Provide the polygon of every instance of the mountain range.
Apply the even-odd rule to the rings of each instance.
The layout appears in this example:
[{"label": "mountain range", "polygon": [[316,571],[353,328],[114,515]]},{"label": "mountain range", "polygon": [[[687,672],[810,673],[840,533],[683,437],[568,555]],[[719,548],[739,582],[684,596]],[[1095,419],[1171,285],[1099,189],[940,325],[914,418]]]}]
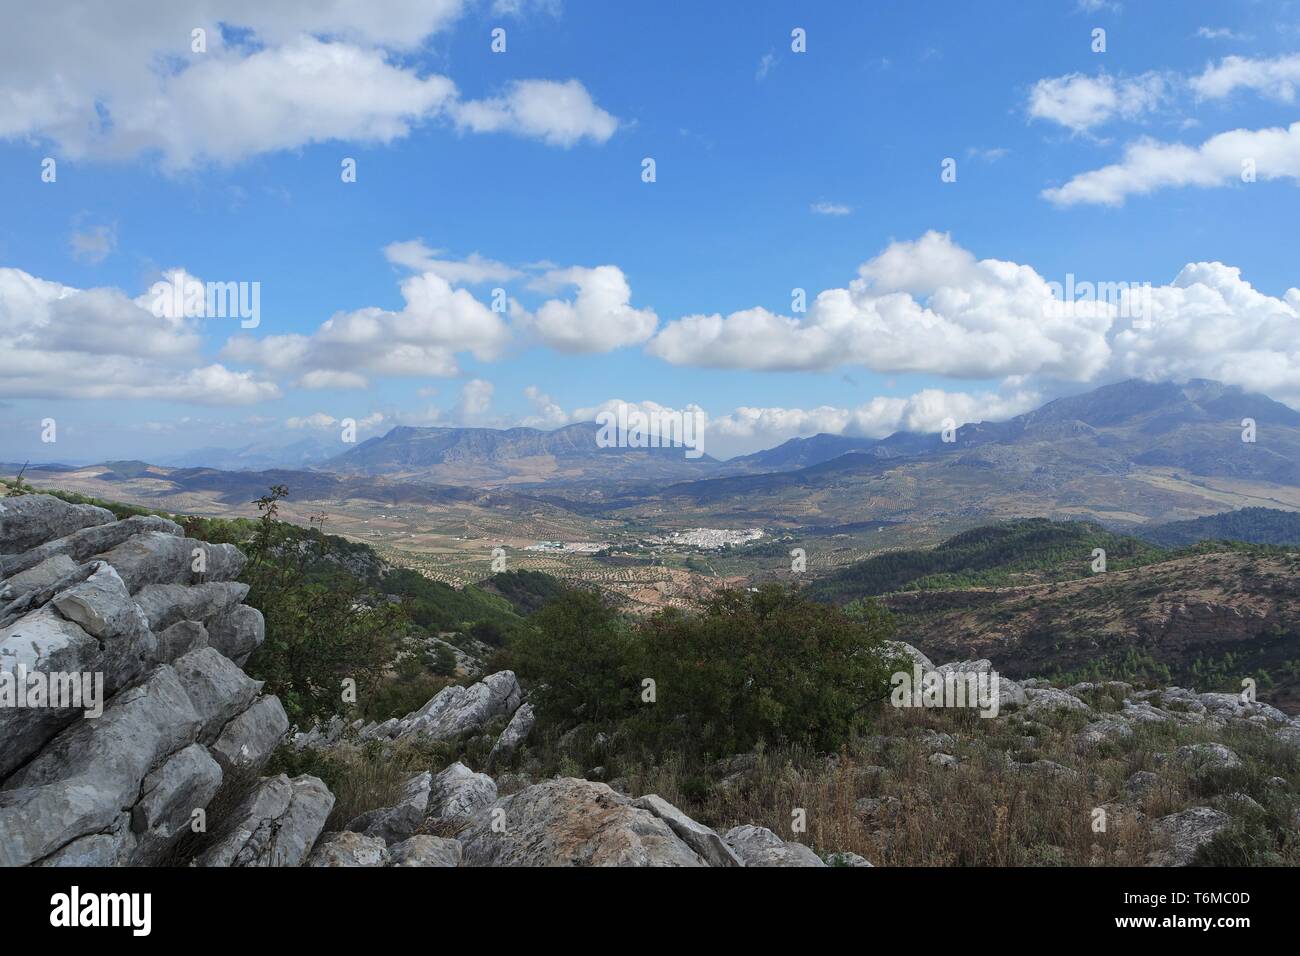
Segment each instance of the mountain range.
[{"label": "mountain range", "polygon": [[[622,522],[728,527],[830,527],[876,522],[906,523],[945,532],[1012,517],[1088,518],[1115,527],[1188,520],[1252,506],[1300,512],[1300,413],[1265,396],[1203,379],[1179,384],[1129,380],[1054,401],[1006,421],[966,424],[949,435],[900,432],[880,440],[824,434],[790,440],[770,449],[722,462],[710,457],[687,458],[682,447],[638,448],[599,447],[595,423],[580,423],[553,430],[399,426],[313,465],[284,468],[247,467],[268,451],[251,446],[233,461],[211,461],[212,467],[161,467],[139,462],[114,462],[83,469],[42,465],[28,475],[59,474],[64,485],[97,495],[111,482],[117,495],[165,495],[174,503],[198,492],[208,502],[245,502],[273,483],[289,484],[298,500],[364,500],[429,505],[470,503],[498,512],[562,512]],[[291,455],[309,454],[305,446],[290,448]]]}]

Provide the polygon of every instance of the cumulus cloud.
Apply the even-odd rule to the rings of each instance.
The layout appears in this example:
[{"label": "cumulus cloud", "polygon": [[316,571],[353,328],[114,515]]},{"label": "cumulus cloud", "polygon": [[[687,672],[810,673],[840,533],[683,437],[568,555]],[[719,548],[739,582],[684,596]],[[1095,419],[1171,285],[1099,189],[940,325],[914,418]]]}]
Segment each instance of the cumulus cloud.
[{"label": "cumulus cloud", "polygon": [[1041,403],[1041,394],[1033,389],[1007,388],[1002,390],[973,393],[926,389],[905,397],[878,396],[865,403],[852,407],[821,406],[810,409],[770,407],[740,407],[728,414],[709,419],[708,424],[711,435],[761,448],[793,438],[825,433],[873,438],[885,437],[898,431],[938,432],[949,418],[958,425],[970,422],[1004,420],[1034,408]]},{"label": "cumulus cloud", "polygon": [[543,303],[534,314],[522,317],[522,324],[532,329],[542,342],[561,351],[573,353],[607,352],[620,347],[643,343],[654,334],[658,321],[656,313],[649,309],[635,309],[630,305],[631,288],[622,271],[617,266],[603,265],[594,268],[576,267],[548,271],[537,283],[538,288],[575,286],[578,291],[573,299],[551,299]]},{"label": "cumulus cloud", "polygon": [[[465,6],[462,0],[398,0],[380,5],[366,0],[286,0],[272,4],[241,0],[177,0],[155,7],[71,0],[67,3],[28,5],[9,16],[0,46],[0,138],[51,140],[65,156],[118,159],[156,152],[167,169],[178,170],[206,162],[235,163],[253,155],[331,140],[384,143],[406,136],[415,125],[441,119],[467,129],[486,131],[500,129],[566,146],[584,137],[604,143],[618,121],[596,105],[580,82],[522,81],[499,99],[464,101],[450,77],[423,72],[409,61],[428,37],[456,21]],[[192,50],[191,31],[205,30],[206,51]]]},{"label": "cumulus cloud", "polygon": [[1214,187],[1240,183],[1248,166],[1259,180],[1291,179],[1300,181],[1300,125],[1299,121],[1289,127],[1254,130],[1238,129],[1213,136],[1198,147],[1144,139],[1127,147],[1121,162],[1076,175],[1063,186],[1044,190],[1042,195],[1057,206],[1084,204],[1122,205],[1129,196],[1147,194],[1160,189],[1189,186]]},{"label": "cumulus cloud", "polygon": [[1033,373],[1080,381],[1089,379],[1105,365],[1107,317],[1052,314],[1053,293],[1046,280],[1030,267],[992,259],[978,260],[945,234],[930,231],[917,241],[894,243],[859,269],[859,277],[847,287],[820,292],[802,319],[779,315],[760,307],[723,315],[691,315],[667,324],[648,344],[649,353],[676,365],[777,370],[822,370],[856,364],[884,372],[920,372],[960,377],[983,378]]},{"label": "cumulus cloud", "polygon": [[570,420],[568,415],[559,403],[543,392],[536,385],[529,385],[524,389],[524,393],[533,409],[533,413],[525,418],[521,423],[526,426],[539,428],[552,429],[567,424]]},{"label": "cumulus cloud", "polygon": [[572,79],[565,82],[542,80],[527,80],[511,83],[504,96],[457,103],[451,112],[458,126],[478,133],[504,131],[539,139],[551,145],[568,147],[585,138],[598,143],[605,143],[619,127],[618,119],[596,105],[589,93],[579,81]]},{"label": "cumulus cloud", "polygon": [[765,407],[740,406],[725,414],[711,415],[694,403],[678,408],[651,401],[628,402],[621,399],[612,399],[565,414],[555,405],[548,428],[569,422],[594,421],[599,413],[626,407],[649,415],[671,413],[703,415],[704,451],[716,457],[728,457],[770,447],[790,439],[806,437],[822,433],[879,439],[899,431],[938,432],[950,417],[957,425],[987,420],[1003,420],[1037,407],[1043,399],[1039,392],[1010,379],[997,390],[972,393],[927,389],[906,397],[876,397],[855,407],[841,407],[825,405],[809,408]]},{"label": "cumulus cloud", "polygon": [[520,277],[522,272],[503,263],[482,257],[476,252],[461,260],[442,258],[444,251],[431,249],[420,239],[388,244],[384,250],[385,257],[392,263],[417,272],[430,272],[443,278],[453,285],[474,285],[489,282],[506,282]]},{"label": "cumulus cloud", "polygon": [[285,427],[292,429],[322,429],[334,426],[337,422],[336,418],[323,412],[317,412],[307,416],[297,417],[291,417],[285,420]]},{"label": "cumulus cloud", "polygon": [[1225,57],[1216,65],[1210,66],[1201,74],[1191,79],[1190,84],[1196,95],[1206,99],[1222,99],[1241,89],[1247,89],[1281,102],[1290,103],[1295,101],[1296,87],[1300,82],[1300,54],[1291,54],[1269,59],[1234,56]]},{"label": "cumulus cloud", "polygon": [[1094,76],[1076,73],[1054,78],[1040,79],[1031,89],[1027,111],[1031,117],[1055,122],[1077,133],[1085,132],[1116,117],[1133,120],[1157,108],[1168,93],[1169,81],[1163,74],[1148,72],[1136,77],[1116,78],[1104,73]]},{"label": "cumulus cloud", "polygon": [[484,362],[498,357],[510,340],[510,330],[503,318],[464,289],[454,289],[448,281],[432,272],[406,278],[399,287],[406,306],[397,312],[373,307],[335,314],[310,335],[235,336],[227,342],[223,354],[228,359],[261,367],[269,372],[300,374],[306,387],[364,387],[366,373],[404,377],[459,375],[457,353],[468,352]]},{"label": "cumulus cloud", "polygon": [[481,379],[472,379],[462,387],[460,398],[452,412],[452,417],[459,422],[469,424],[482,422],[486,419],[490,410],[495,388],[491,382]]},{"label": "cumulus cloud", "polygon": [[[1169,284],[1144,284],[1139,277],[1097,277],[1087,283],[1067,277],[1050,283],[1030,266],[992,259],[979,260],[945,235],[931,232],[914,242],[895,242],[863,266],[849,288],[822,291],[802,318],[782,316],[757,308],[724,315],[689,316],[667,324],[646,347],[649,353],[677,365],[768,370],[825,370],[857,364],[884,373],[917,372],[972,379],[1007,378],[1019,384],[1002,407],[980,396],[986,419],[997,409],[1026,407],[1038,381],[1100,383],[1134,376],[1152,380],[1216,379],[1300,404],[1300,289],[1289,289],[1280,298],[1257,291],[1236,268],[1217,262],[1188,263]],[[881,400],[872,408],[890,422],[898,407],[895,400]],[[1068,307],[1061,301],[1068,278],[1082,299]],[[919,421],[925,406],[918,397],[904,420]]]},{"label": "cumulus cloud", "polygon": [[1120,322],[1112,338],[1113,358],[1106,377],[1110,379],[1136,377],[1160,381],[1204,377],[1237,385],[1300,406],[1300,289],[1290,288],[1280,299],[1260,292],[1242,277],[1241,270],[1215,261],[1187,264],[1171,284],[1152,288],[1150,316],[1142,323]]},{"label": "cumulus cloud", "polygon": [[134,300],[118,289],[102,288],[83,290],[38,278],[18,269],[0,268],[0,395],[34,398],[58,397],[95,399],[143,398],[211,405],[249,404],[280,396],[278,387],[247,372],[233,371],[220,364],[200,364],[200,337],[197,321],[150,310],[147,295]]}]

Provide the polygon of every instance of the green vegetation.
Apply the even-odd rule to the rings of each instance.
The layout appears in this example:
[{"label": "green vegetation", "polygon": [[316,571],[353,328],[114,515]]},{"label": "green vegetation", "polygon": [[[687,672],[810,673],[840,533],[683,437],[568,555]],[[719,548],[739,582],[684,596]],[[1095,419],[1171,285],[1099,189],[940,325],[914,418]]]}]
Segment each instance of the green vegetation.
[{"label": "green vegetation", "polygon": [[495,574],[483,583],[483,589],[499,595],[507,600],[515,612],[521,616],[528,616],[550,601],[558,597],[567,590],[565,584],[551,575],[532,570],[516,570]]},{"label": "green vegetation", "polygon": [[1114,534],[1091,522],[1058,522],[1035,518],[976,528],[949,538],[932,549],[909,549],[884,553],[847,566],[809,585],[809,596],[841,604],[860,598],[907,590],[944,589],[1024,583],[1024,578],[1033,573],[1039,580],[1068,580],[1090,574],[1094,548],[1105,549],[1108,570],[1122,570],[1168,558],[1168,553],[1136,538]]},{"label": "green vegetation", "polygon": [[1160,547],[1185,547],[1205,541],[1235,541],[1266,545],[1300,547],[1300,513],[1259,507],[1251,507],[1189,520],[1144,527],[1134,533]]},{"label": "green vegetation", "polygon": [[540,720],[549,725],[602,724],[630,745],[657,752],[731,753],[755,746],[792,742],[832,748],[868,724],[874,705],[888,697],[888,678],[897,663],[880,651],[893,626],[887,614],[878,610],[854,620],[835,608],[810,601],[797,592],[774,584],[751,591],[724,591],[706,601],[696,613],[667,608],[636,624],[619,617],[590,592],[570,592],[533,615],[534,629],[513,646],[512,658],[520,677],[530,684]]}]

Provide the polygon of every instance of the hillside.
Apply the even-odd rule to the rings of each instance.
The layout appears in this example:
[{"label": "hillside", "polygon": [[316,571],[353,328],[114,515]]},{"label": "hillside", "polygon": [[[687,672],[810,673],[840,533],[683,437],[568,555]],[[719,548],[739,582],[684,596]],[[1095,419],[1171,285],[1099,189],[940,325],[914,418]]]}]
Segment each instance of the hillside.
[{"label": "hillside", "polygon": [[[1181,385],[1127,381],[1048,403],[1037,410],[1006,421],[962,425],[948,444],[939,436],[898,433],[868,448],[795,470],[765,474],[704,478],[607,503],[615,515],[636,518],[668,512],[694,522],[706,515],[720,521],[753,523],[763,518],[784,523],[811,524],[872,520],[942,523],[959,526],[1018,517],[1089,518],[1113,526],[1184,520],[1251,505],[1300,511],[1300,414],[1269,398],[1201,379]],[[1255,442],[1242,441],[1242,420],[1256,421]]]},{"label": "hillside", "polygon": [[596,443],[600,426],[588,421],[548,431],[526,427],[503,429],[451,427],[396,427],[322,463],[321,468],[346,475],[386,476],[444,483],[520,483],[580,481],[590,479],[610,480],[674,480],[715,472],[718,463],[706,454],[688,459],[683,447],[635,448],[601,447]]},{"label": "hillside", "polygon": [[1300,513],[1266,508],[1246,508],[1185,521],[1146,526],[1135,530],[1136,535],[1151,543],[1165,547],[1181,547],[1208,540],[1230,540],[1269,545],[1300,546]]},{"label": "hillside", "polygon": [[1239,550],[1216,549],[1173,557],[1128,570],[1117,570],[1072,580],[1015,587],[912,591],[890,594],[881,600],[898,617],[900,634],[946,658],[987,658],[1012,677],[1034,674],[1061,675],[1070,679],[1136,679],[1178,683],[1202,691],[1240,692],[1242,677],[1255,678],[1264,699],[1293,714],[1300,709],[1300,553],[1245,547]]},{"label": "hillside", "polygon": [[932,549],[907,549],[887,552],[848,566],[812,582],[806,591],[816,599],[841,603],[894,591],[1000,585],[1023,579],[1061,580],[1089,575],[1095,548],[1105,550],[1108,569],[1115,570],[1160,559],[1162,551],[1133,537],[1117,535],[1089,522],[1055,522],[1044,519],[1026,519],[1003,524],[976,528],[951,537]]}]

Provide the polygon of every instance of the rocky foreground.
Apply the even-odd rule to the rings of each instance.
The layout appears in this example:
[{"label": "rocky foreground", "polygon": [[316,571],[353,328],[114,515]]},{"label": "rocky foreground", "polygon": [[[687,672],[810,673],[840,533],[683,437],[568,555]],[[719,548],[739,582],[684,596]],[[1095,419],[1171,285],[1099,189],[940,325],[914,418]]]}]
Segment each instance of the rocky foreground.
[{"label": "rocky foreground", "polygon": [[[291,736],[284,709],[241,669],[265,636],[261,613],[243,604],[248,587],[236,581],[245,560],[236,548],[187,539],[177,524],[154,516],[118,520],[104,509],[33,495],[0,499],[0,670],[33,674],[102,673],[105,699],[101,716],[85,717],[80,707],[0,707],[0,865],[393,866],[871,866],[858,853],[818,853],[763,826],[743,824],[718,833],[655,794],[627,793],[627,781],[533,776],[509,770],[534,732],[535,715],[512,672],[497,672],[472,685],[447,687],[412,714],[378,723],[345,725],[342,718]],[[997,756],[1017,776],[1071,781],[1082,772],[1033,752],[1036,733],[1065,733],[1070,754],[1105,752],[1155,728],[1255,735],[1293,762],[1300,747],[1300,722],[1263,703],[1175,688],[1144,692],[1120,683],[1053,688],[1040,681],[1003,681],[998,694],[1002,715],[991,721],[1015,736],[1017,750]],[[1156,816],[1144,798],[1170,780],[1235,770],[1243,760],[1224,744],[1201,739],[1155,755],[1151,769],[1132,773],[1108,807],[1117,818],[1139,818],[1151,850],[1141,863],[1186,865],[1254,799],[1230,792]],[[274,752],[288,742],[291,753],[328,755],[365,749],[394,754],[479,738],[492,777],[459,761],[427,767],[404,778],[394,799],[343,820],[334,819],[336,795],[316,776],[261,775]],[[983,743],[926,728],[903,741],[907,759],[934,774],[959,773]],[[882,821],[906,805],[893,795],[859,798],[854,813]],[[723,760],[724,787],[753,770],[752,754]],[[1286,777],[1265,780],[1289,807],[1295,800]],[[966,672],[990,669],[988,661],[967,661],[936,668]],[[926,670],[933,666],[915,647],[897,645]],[[863,780],[885,773],[879,766],[860,768]]]}]

